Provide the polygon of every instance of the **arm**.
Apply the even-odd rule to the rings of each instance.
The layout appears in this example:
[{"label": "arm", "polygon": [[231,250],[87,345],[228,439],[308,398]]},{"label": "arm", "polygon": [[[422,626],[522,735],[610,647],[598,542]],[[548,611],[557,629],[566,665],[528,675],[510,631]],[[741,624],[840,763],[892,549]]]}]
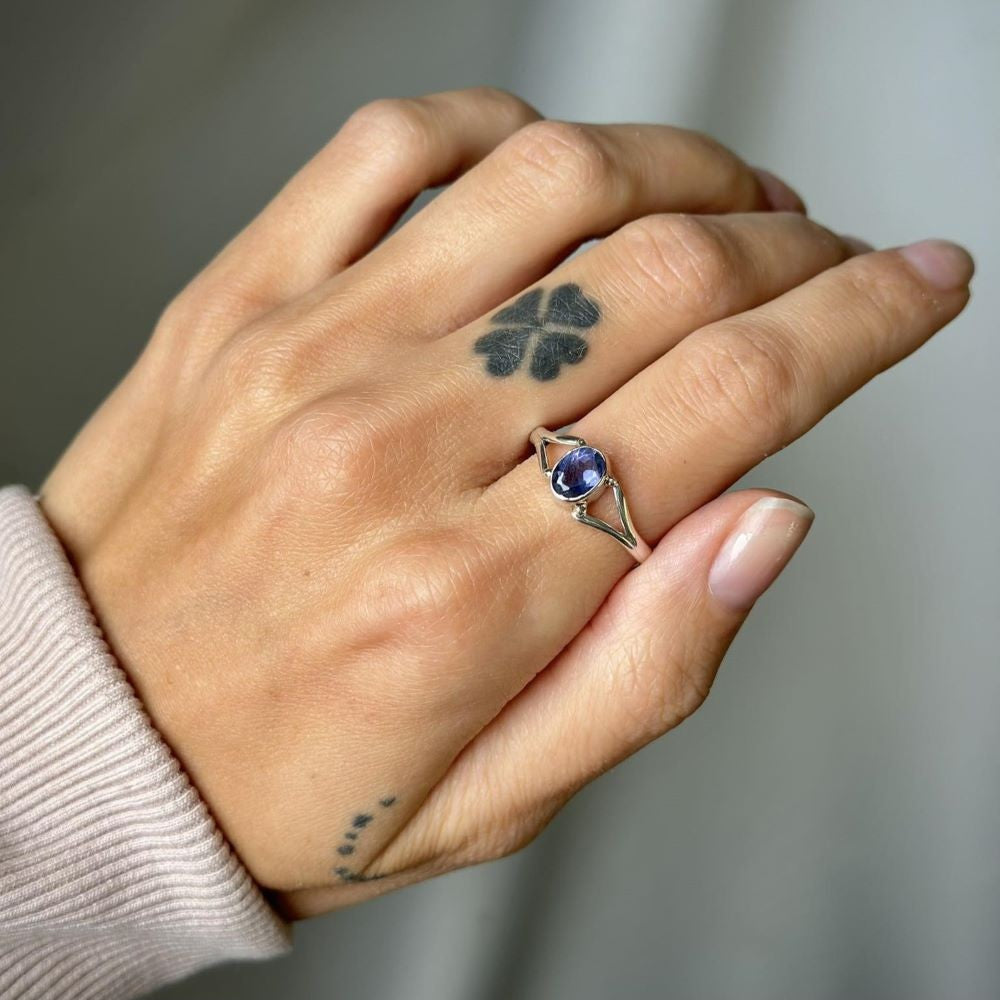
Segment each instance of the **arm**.
[{"label": "arm", "polygon": [[288,934],[219,833],[215,823],[166,745],[155,732],[123,673],[110,654],[63,551],[28,490],[18,487],[0,490],[0,997],[9,998],[129,997],[223,959],[270,957],[288,949]]}]

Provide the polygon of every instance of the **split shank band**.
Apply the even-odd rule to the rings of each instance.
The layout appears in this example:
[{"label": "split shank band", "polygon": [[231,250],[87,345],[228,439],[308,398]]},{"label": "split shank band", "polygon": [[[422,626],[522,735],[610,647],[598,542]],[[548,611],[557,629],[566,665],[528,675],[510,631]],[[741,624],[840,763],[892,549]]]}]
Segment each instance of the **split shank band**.
[{"label": "split shank band", "polygon": [[[590,446],[580,437],[552,432],[543,427],[538,427],[530,434],[530,441],[535,448],[542,473],[548,478],[552,493],[559,501],[573,505],[572,516],[578,521],[608,534],[623,546],[641,564],[651,553],[651,549],[637,533],[632,523],[625,497],[619,482],[611,476],[609,462],[602,452]],[[611,488],[621,522],[621,529],[588,513],[588,504],[602,494],[607,487]],[[549,460],[548,449],[550,445],[562,445],[570,449],[553,463]]]}]

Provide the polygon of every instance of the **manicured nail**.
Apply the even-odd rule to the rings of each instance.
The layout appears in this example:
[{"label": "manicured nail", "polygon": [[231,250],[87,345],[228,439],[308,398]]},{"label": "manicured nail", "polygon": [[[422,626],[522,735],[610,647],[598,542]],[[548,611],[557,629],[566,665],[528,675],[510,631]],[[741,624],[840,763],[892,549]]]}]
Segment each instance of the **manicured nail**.
[{"label": "manicured nail", "polygon": [[735,611],[747,611],[773,582],[791,558],[805,537],[814,518],[814,512],[804,504],[787,498],[767,497],[758,501],[745,511],[733,531],[724,543],[709,572],[709,589],[719,602]]},{"label": "manicured nail", "polygon": [[841,239],[850,249],[855,254],[862,254],[869,253],[874,251],[874,246],[868,242],[858,237],[842,234]]},{"label": "manicured nail", "polygon": [[795,191],[777,176],[762,168],[752,168],[759,182],[770,207],[777,211],[792,211],[802,213],[806,211],[805,203]]},{"label": "manicured nail", "polygon": [[974,272],[974,262],[970,254],[962,247],[949,241],[938,239],[929,239],[901,248],[900,252],[914,270],[929,284],[943,291],[949,291],[961,288],[968,284]]}]

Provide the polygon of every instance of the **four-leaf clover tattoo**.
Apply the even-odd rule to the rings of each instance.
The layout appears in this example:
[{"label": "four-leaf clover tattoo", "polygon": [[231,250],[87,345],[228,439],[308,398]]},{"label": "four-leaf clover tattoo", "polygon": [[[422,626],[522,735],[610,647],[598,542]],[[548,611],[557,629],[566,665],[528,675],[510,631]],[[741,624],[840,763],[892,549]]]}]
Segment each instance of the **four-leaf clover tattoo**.
[{"label": "four-leaf clover tattoo", "polygon": [[601,312],[596,302],[584,295],[578,284],[561,284],[549,293],[543,310],[544,289],[538,288],[526,292],[513,303],[494,314],[490,320],[497,327],[475,340],[474,351],[486,356],[486,371],[493,376],[506,377],[515,372],[530,352],[529,372],[536,380],[545,381],[556,378],[562,364],[577,364],[585,357],[588,349],[587,341],[573,330],[583,331],[592,327],[600,320]]}]

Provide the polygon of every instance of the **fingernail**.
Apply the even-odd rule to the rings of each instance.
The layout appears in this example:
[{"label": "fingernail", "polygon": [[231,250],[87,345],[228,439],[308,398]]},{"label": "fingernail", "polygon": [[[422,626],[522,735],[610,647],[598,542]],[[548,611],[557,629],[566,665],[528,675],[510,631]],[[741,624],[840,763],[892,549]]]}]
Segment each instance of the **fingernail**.
[{"label": "fingernail", "polygon": [[757,501],[742,516],[718,554],[709,572],[709,589],[719,602],[735,611],[747,611],[773,582],[791,558],[805,537],[814,518],[814,512],[804,504],[787,498],[768,497]]},{"label": "fingernail", "polygon": [[773,210],[780,211],[791,211],[804,213],[806,209],[805,203],[795,191],[777,176],[762,168],[752,168],[760,184],[768,203]]},{"label": "fingernail", "polygon": [[850,249],[855,254],[863,254],[873,252],[875,248],[872,244],[858,237],[842,234],[841,239]]},{"label": "fingernail", "polygon": [[901,248],[900,253],[914,270],[929,284],[943,291],[949,291],[961,288],[968,284],[974,272],[974,262],[970,254],[962,247],[949,241],[938,239],[929,239]]}]

